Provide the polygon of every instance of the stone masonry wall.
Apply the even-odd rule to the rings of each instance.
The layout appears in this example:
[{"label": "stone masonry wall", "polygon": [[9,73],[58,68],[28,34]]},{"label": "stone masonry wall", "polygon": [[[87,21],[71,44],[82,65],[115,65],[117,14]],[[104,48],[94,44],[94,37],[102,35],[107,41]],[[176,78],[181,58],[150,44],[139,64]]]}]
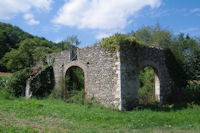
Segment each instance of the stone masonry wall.
[{"label": "stone masonry wall", "polygon": [[121,108],[121,104],[120,106],[121,101],[120,94],[121,96],[120,89],[119,76],[118,76],[120,69],[119,71],[119,66],[120,62],[119,59],[119,55],[116,53],[112,53],[108,52],[103,49],[98,45],[90,47],[88,47],[80,49],[78,55],[78,61],[80,61],[86,64],[87,64],[87,96],[91,98],[92,97],[93,97],[99,102],[105,104],[103,105],[119,108]]},{"label": "stone masonry wall", "polygon": [[138,104],[139,96],[139,80],[138,78],[140,69],[145,67],[146,66],[150,66],[153,68],[156,75],[155,77],[156,83],[156,88],[161,90],[156,90],[156,95],[157,101],[161,103],[165,103],[168,95],[170,93],[170,89],[173,84],[173,83],[169,75],[165,62],[165,50],[159,48],[153,47],[138,47],[132,46],[127,48],[120,51],[121,55],[120,57],[121,59],[121,83],[122,107],[125,109],[131,109]]},{"label": "stone masonry wall", "polygon": [[71,67],[74,66],[78,66],[83,69],[84,73],[85,83],[86,98],[94,98],[96,101],[101,103],[106,106],[112,106],[110,107],[121,109],[121,99],[120,76],[119,77],[120,71],[120,66],[119,53],[112,53],[108,52],[101,48],[100,47],[99,45],[95,45],[95,46],[78,49],[77,56],[78,59],[74,61],[70,61],[70,51],[64,51],[55,54],[54,73],[56,82],[56,86],[55,89],[57,90],[61,88],[61,86],[59,86],[59,81],[62,77],[64,78],[67,70]]},{"label": "stone masonry wall", "polygon": [[172,86],[173,82],[170,77],[168,71],[166,67],[165,56],[165,50],[153,47],[147,47],[137,48],[134,46],[128,47],[124,49],[120,49],[120,52],[115,52],[111,53],[100,47],[100,45],[93,45],[95,46],[81,48],[77,50],[77,60],[73,61],[70,60],[70,51],[66,50],[55,54],[54,72],[56,84],[55,91],[60,91],[61,87],[59,81],[60,80],[65,77],[66,72],[70,67],[74,66],[78,66],[83,69],[84,73],[85,81],[85,92],[87,98],[93,98],[104,105],[120,109],[118,110],[128,109],[132,109],[138,103],[139,93],[139,81],[138,79],[139,69],[147,66],[151,66],[154,70],[156,74],[156,96],[158,101],[162,103],[166,101],[167,97],[170,92],[170,87]]}]

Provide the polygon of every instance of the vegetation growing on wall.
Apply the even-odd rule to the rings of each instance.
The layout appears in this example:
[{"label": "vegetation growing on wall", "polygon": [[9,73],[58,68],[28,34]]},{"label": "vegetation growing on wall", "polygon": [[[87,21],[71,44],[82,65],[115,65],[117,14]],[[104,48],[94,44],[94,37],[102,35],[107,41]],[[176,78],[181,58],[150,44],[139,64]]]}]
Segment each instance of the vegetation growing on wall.
[{"label": "vegetation growing on wall", "polygon": [[40,71],[39,72],[39,73],[31,78],[30,79],[30,91],[31,91],[33,96],[36,97],[44,97],[50,95],[50,94],[54,87],[55,83],[54,75],[53,71],[53,67],[51,66],[47,66],[45,67]]},{"label": "vegetation growing on wall", "polygon": [[116,34],[112,36],[107,38],[103,39],[100,45],[107,50],[113,52],[118,52],[120,49],[121,48],[133,45],[137,43],[135,37],[130,37],[124,34]]}]

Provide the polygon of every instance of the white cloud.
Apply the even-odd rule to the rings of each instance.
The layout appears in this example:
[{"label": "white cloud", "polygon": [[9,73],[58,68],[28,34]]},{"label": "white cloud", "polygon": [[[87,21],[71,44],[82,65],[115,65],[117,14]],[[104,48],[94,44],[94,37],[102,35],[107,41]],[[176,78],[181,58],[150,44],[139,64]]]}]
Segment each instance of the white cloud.
[{"label": "white cloud", "polygon": [[[127,26],[129,22],[129,18],[133,16],[136,16],[136,13],[142,9],[147,6],[154,8],[159,7],[161,4],[161,0],[70,0],[65,3],[63,7],[61,7],[53,21],[54,23],[69,26],[75,26],[79,28],[85,28],[103,30],[109,31],[118,30],[122,30]],[[103,35],[98,35],[97,38],[103,37]]]},{"label": "white cloud", "polygon": [[108,37],[112,35],[111,33],[107,33],[101,32],[96,35],[96,39],[99,39],[100,41],[100,39]]},{"label": "white cloud", "polygon": [[198,36],[200,33],[200,28],[196,27],[192,27],[179,31],[186,34],[188,33],[192,36]]},{"label": "white cloud", "polygon": [[46,11],[50,10],[50,6],[52,2],[52,0],[0,0],[0,19],[10,19],[14,16],[19,13],[26,13],[30,12],[31,9],[33,9],[48,10]]},{"label": "white cloud", "polygon": [[194,9],[193,9],[189,12],[193,13],[200,12],[200,8],[196,8]]},{"label": "white cloud", "polygon": [[26,22],[30,25],[36,25],[40,23],[40,22],[34,19],[34,15],[29,13],[28,13],[24,15],[24,19],[28,21]]},{"label": "white cloud", "polygon": [[193,9],[192,9],[187,13],[183,15],[187,16],[192,15],[194,14],[198,16],[200,15],[200,8],[195,8]]},{"label": "white cloud", "polygon": [[200,29],[200,28],[194,27],[189,28],[184,30],[181,30],[181,32],[186,33],[190,32],[199,31]]},{"label": "white cloud", "polygon": [[58,38],[52,42],[58,43],[62,41],[64,41],[64,39],[62,38]]},{"label": "white cloud", "polygon": [[152,18],[156,17],[165,16],[169,16],[169,11],[168,10],[164,10],[158,9],[160,10],[153,10],[146,13],[145,12],[146,16],[145,17],[149,16],[150,17],[154,17]]}]

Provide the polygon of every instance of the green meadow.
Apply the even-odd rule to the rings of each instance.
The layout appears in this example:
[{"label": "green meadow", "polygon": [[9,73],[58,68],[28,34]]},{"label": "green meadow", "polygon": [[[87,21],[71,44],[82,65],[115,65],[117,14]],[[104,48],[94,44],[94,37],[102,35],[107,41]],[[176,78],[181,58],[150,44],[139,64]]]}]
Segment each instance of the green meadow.
[{"label": "green meadow", "polygon": [[4,92],[2,92],[0,98],[0,132],[7,133],[23,133],[52,132],[58,133],[62,132],[93,133],[123,133],[136,132],[140,133],[143,132],[147,133],[152,132],[161,133],[159,132],[169,133],[178,132],[183,133],[187,133],[200,132],[200,106],[196,105],[188,105],[185,107],[177,107],[173,105],[157,106],[152,106],[144,108],[138,108],[132,111],[118,111],[103,107],[99,105],[93,105],[89,104],[83,105],[68,103],[61,100],[51,99],[43,99],[39,100],[32,98],[34,99],[27,100],[23,98],[14,98],[9,96]]}]

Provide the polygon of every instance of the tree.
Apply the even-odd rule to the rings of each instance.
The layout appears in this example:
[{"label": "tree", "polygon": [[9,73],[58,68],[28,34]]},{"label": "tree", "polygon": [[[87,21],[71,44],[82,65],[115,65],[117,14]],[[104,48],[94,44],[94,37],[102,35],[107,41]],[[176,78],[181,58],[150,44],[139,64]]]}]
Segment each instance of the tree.
[{"label": "tree", "polygon": [[127,35],[136,37],[136,40],[145,45],[150,46],[156,46],[165,48],[169,46],[172,40],[173,34],[167,29],[162,28],[160,25],[161,24],[156,24],[156,26],[145,26],[139,29],[135,32],[132,32]]},{"label": "tree", "polygon": [[68,38],[64,41],[70,45],[72,45],[78,47],[79,44],[81,43],[76,35],[71,35],[73,36],[67,37]]},{"label": "tree", "polygon": [[25,69],[23,68],[30,67],[32,63],[33,65],[33,50],[35,46],[35,43],[32,41],[28,39],[29,40],[26,40],[20,43],[20,47],[17,49],[12,49],[10,52],[6,53],[6,54],[3,59],[6,63],[6,67],[13,72],[16,71],[20,70],[21,69]]},{"label": "tree", "polygon": [[16,71],[23,69],[27,67],[31,67],[35,62],[40,60],[42,59],[48,54],[53,52],[51,43],[50,43],[46,40],[42,40],[38,38],[34,38],[32,39],[27,39],[19,43],[19,48],[17,49],[13,49],[5,55],[3,59],[6,63],[6,67],[13,72]]},{"label": "tree", "polygon": [[188,33],[186,36],[182,33],[180,33],[174,40],[172,46],[171,44],[170,48],[178,60],[182,65],[185,72],[187,74],[188,80],[195,79],[197,79],[200,74],[200,69],[199,71],[200,65],[200,45],[199,47],[198,41],[190,37]]},{"label": "tree", "polygon": [[55,49],[57,49],[57,51],[61,51],[69,49],[75,49],[73,48],[78,47],[81,42],[79,40],[77,36],[73,35],[68,37],[67,38],[67,39],[63,41],[59,42],[54,45]]}]

